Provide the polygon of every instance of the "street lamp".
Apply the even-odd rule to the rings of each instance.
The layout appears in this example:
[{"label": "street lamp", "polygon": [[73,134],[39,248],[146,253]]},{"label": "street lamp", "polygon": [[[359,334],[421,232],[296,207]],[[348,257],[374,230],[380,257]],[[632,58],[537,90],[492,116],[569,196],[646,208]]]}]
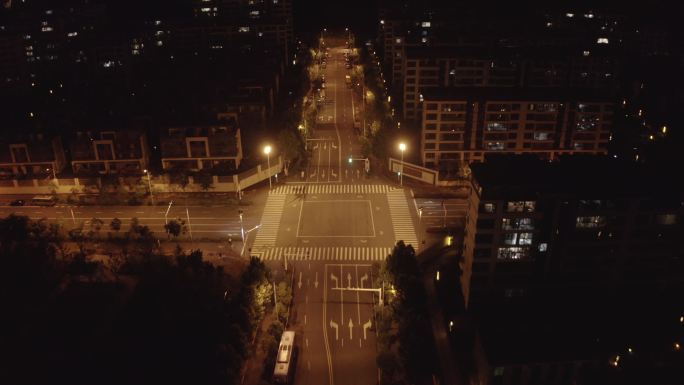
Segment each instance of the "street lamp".
[{"label": "street lamp", "polygon": [[270,145],[266,145],[264,148],[264,152],[267,156],[268,173],[269,177],[269,189],[273,188],[272,187],[271,177],[270,166],[270,154],[272,149]]},{"label": "street lamp", "polygon": [[46,171],[52,171],[53,179],[53,180],[57,180],[56,175],[54,167],[50,167],[52,168],[47,168]]},{"label": "street lamp", "polygon": [[152,205],[154,206],[155,204],[152,188],[151,183],[151,177],[149,171],[146,169],[143,170],[147,176],[149,191]]},{"label": "street lamp", "polygon": [[239,215],[241,230],[241,240],[243,243],[244,245],[245,237],[245,233],[243,223],[243,210],[241,209],[238,210]]},{"label": "street lamp", "polygon": [[403,162],[404,152],[406,149],[406,144],[402,142],[402,143],[399,144],[399,148],[401,152],[401,161],[400,180],[400,186],[403,186],[403,172],[404,164]]},{"label": "street lamp", "polygon": [[421,224],[422,218],[423,208],[422,206],[418,208],[419,222],[418,230],[419,234],[419,237],[418,242],[420,246],[420,235],[422,235]]},{"label": "street lamp", "polygon": [[259,225],[254,226],[253,228],[246,231],[245,232],[245,239],[244,239],[242,248],[241,253],[240,255],[243,256],[244,255],[245,247],[246,249],[247,240],[249,233],[261,227],[260,223]]},{"label": "street lamp", "polygon": [[173,203],[173,201],[170,201],[167,209],[164,215],[165,215],[165,224],[169,223],[168,222],[168,214]]}]

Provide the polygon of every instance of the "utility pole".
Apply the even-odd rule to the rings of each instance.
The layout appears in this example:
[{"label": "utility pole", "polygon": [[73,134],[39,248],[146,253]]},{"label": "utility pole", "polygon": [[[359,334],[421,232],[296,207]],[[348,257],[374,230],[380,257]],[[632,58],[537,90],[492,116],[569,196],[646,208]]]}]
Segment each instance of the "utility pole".
[{"label": "utility pole", "polygon": [[193,240],[192,233],[190,218],[189,214],[189,210],[186,206],[186,215],[188,223],[188,228],[191,242]]}]

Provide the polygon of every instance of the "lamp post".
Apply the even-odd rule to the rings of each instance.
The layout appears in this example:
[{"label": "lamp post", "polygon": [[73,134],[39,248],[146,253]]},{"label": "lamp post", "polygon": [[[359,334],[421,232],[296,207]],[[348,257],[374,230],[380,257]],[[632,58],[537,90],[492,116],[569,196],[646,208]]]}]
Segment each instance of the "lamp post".
[{"label": "lamp post", "polygon": [[269,189],[273,188],[272,187],[271,177],[270,168],[270,154],[272,149],[270,145],[266,145],[264,148],[264,152],[267,156],[267,161],[269,180]]},{"label": "lamp post", "polygon": [[165,215],[165,224],[169,223],[168,222],[168,214],[173,203],[173,201],[170,201],[167,209],[164,215]]},{"label": "lamp post", "polygon": [[403,170],[404,166],[403,162],[404,152],[406,149],[406,144],[402,142],[402,143],[399,144],[399,148],[401,152],[401,161],[400,180],[400,186],[403,186]]},{"label": "lamp post", "polygon": [[155,204],[152,188],[151,183],[151,177],[149,171],[146,169],[143,170],[147,176],[149,191],[152,205],[154,206]]},{"label": "lamp post", "polygon": [[419,222],[418,230],[419,234],[419,237],[418,242],[420,246],[420,235],[422,235],[421,225],[422,219],[423,208],[422,206],[418,208]]},{"label": "lamp post", "polygon": [[243,223],[243,210],[241,209],[238,210],[239,215],[241,231],[241,240],[243,243],[244,245],[245,237],[245,233]]},{"label": "lamp post", "polygon": [[240,255],[243,256],[244,255],[245,247],[246,249],[247,240],[249,233],[259,228],[260,228],[261,224],[257,225],[253,228],[246,231],[245,232],[245,239],[244,239],[242,248],[241,253]]},{"label": "lamp post", "polygon": [[57,179],[56,176],[55,168],[53,167],[49,167],[51,168],[46,169],[46,171],[52,171],[53,180],[56,180]]}]

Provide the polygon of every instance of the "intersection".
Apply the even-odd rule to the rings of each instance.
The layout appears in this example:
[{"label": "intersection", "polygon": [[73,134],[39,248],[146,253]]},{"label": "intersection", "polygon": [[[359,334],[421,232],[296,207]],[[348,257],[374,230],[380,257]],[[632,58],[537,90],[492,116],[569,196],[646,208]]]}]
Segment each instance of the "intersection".
[{"label": "intersection", "polygon": [[319,121],[311,137],[307,142],[310,158],[305,172],[290,178],[287,184],[274,186],[269,192],[257,234],[251,248],[251,255],[262,259],[277,276],[288,277],[293,284],[293,302],[287,329],[296,331],[299,353],[294,384],[301,385],[325,384],[332,385],[373,384],[378,381],[374,308],[380,300],[375,281],[380,266],[399,239],[417,248],[416,225],[419,219],[409,190],[366,177],[362,162],[346,163],[348,157],[358,158],[360,146],[354,128],[353,91],[345,86],[344,39],[332,48],[325,75],[328,80],[326,101],[319,113]]}]

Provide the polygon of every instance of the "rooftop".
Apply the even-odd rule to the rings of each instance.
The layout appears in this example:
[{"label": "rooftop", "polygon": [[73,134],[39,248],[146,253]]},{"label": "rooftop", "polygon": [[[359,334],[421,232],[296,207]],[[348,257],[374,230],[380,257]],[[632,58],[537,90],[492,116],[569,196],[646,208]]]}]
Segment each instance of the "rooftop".
[{"label": "rooftop", "polygon": [[650,165],[600,156],[584,156],[576,155],[563,157],[558,161],[550,162],[541,160],[534,156],[520,155],[500,155],[488,157],[486,162],[471,165],[473,175],[483,189],[483,199],[495,199],[494,197],[501,195],[508,197],[533,193],[577,194],[595,198],[599,195],[655,195],[662,196],[666,195],[681,196],[684,191],[681,179],[676,177],[669,167],[663,167],[659,165]]}]

